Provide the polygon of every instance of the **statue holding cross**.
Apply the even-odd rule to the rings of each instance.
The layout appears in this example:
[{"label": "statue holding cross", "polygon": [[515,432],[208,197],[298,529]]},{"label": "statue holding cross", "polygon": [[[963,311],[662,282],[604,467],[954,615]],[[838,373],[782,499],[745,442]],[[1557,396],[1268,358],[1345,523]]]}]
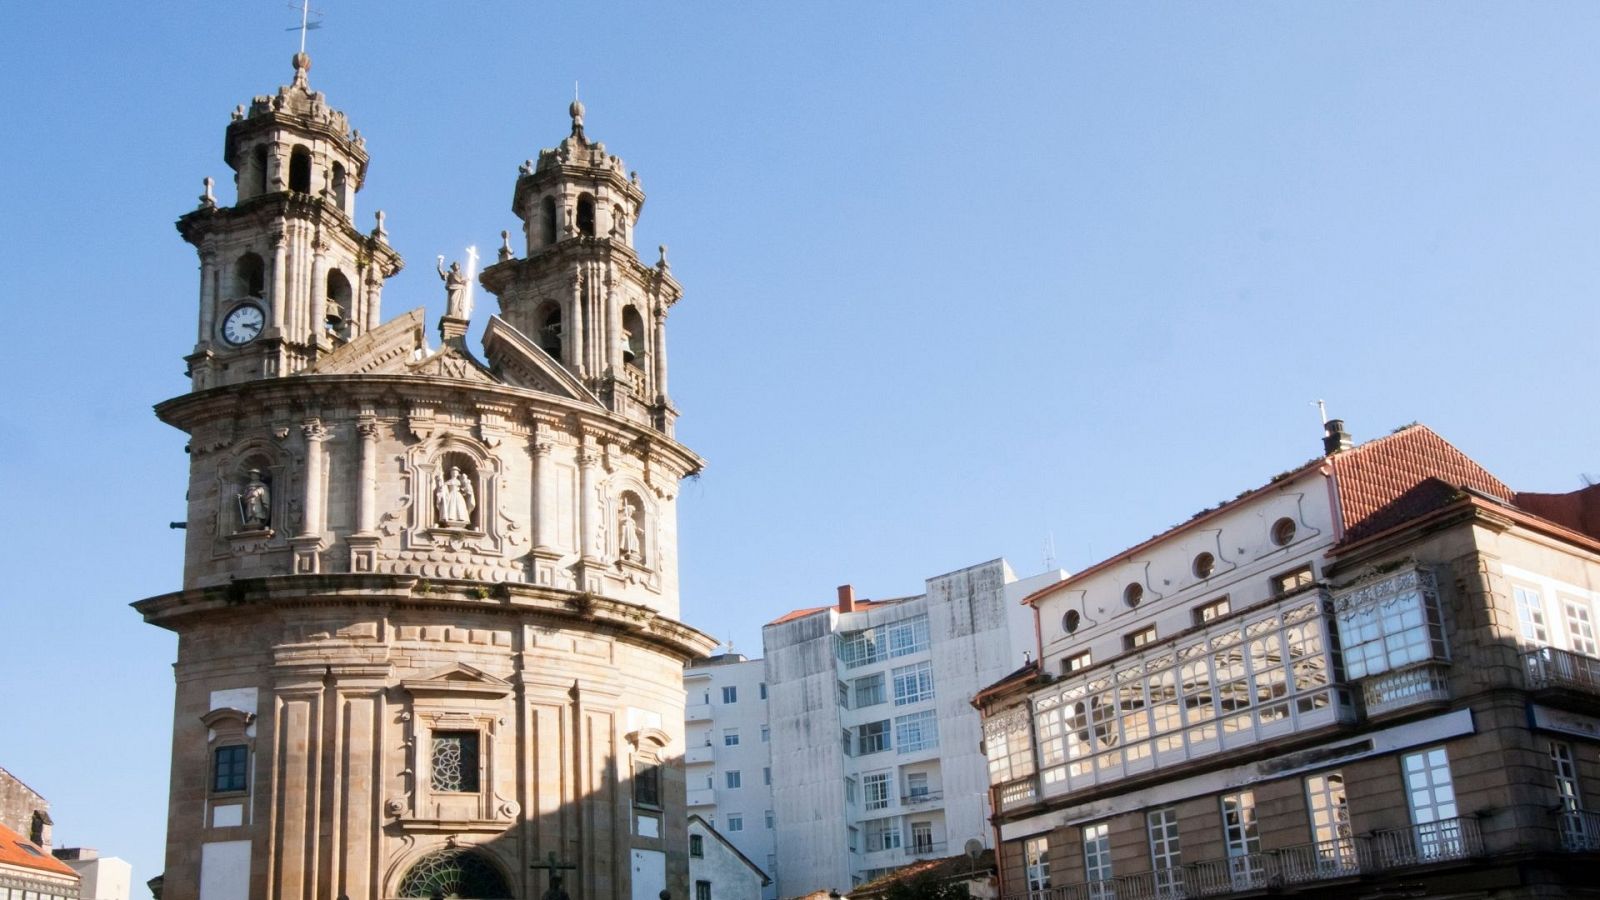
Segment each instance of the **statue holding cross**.
[{"label": "statue holding cross", "polygon": [[542,869],[547,871],[549,876],[549,884],[546,891],[540,896],[540,900],[570,900],[570,897],[564,888],[562,876],[559,870],[576,870],[577,864],[558,862],[555,854],[552,850],[547,857],[547,861],[530,864],[531,869]]}]

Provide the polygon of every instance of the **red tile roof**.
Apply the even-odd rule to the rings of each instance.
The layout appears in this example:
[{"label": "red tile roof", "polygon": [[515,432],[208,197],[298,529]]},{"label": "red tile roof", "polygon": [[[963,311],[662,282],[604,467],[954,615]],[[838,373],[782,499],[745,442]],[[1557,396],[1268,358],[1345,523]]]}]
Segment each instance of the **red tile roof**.
[{"label": "red tile roof", "polygon": [[1426,426],[1410,425],[1390,435],[1330,456],[1343,526],[1343,542],[1352,542],[1388,529],[1454,501],[1464,486],[1510,502],[1515,493],[1505,484]]},{"label": "red tile roof", "polygon": [[64,863],[58,860],[47,851],[29,841],[21,835],[0,824],[0,865],[9,865],[77,878],[77,873]]},{"label": "red tile roof", "polygon": [[[793,610],[771,621],[767,625],[778,625],[830,609],[836,609],[835,605],[830,605]],[[854,601],[854,611],[858,612],[869,607],[900,602],[906,598],[895,598],[884,600],[875,600],[859,599]]]},{"label": "red tile roof", "polygon": [[1517,492],[1514,502],[1516,506],[1532,514],[1594,538],[1600,538],[1600,483],[1578,490],[1563,494]]}]

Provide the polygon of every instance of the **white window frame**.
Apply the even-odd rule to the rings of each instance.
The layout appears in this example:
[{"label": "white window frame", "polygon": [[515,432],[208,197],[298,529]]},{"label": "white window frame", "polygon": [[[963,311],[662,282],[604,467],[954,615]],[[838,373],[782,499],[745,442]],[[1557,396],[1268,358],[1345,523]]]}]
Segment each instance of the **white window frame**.
[{"label": "white window frame", "polygon": [[894,717],[894,741],[899,753],[903,754],[938,747],[939,743],[937,715],[933,709]]},{"label": "white window frame", "polygon": [[1025,879],[1031,896],[1042,897],[1042,892],[1048,891],[1051,886],[1048,839],[1045,835],[1024,840]]},{"label": "white window frame", "polygon": [[1558,599],[1561,604],[1570,650],[1592,658],[1600,656],[1600,641],[1597,641],[1593,614],[1588,603],[1575,597],[1563,596]]},{"label": "white window frame", "polygon": [[894,706],[903,706],[934,699],[935,695],[931,661],[924,661],[910,665],[899,667],[892,670]]},{"label": "white window frame", "polygon": [[1260,858],[1260,839],[1253,791],[1247,790],[1222,796],[1220,800],[1224,834],[1230,874],[1237,889],[1244,890],[1264,884],[1265,869]]},{"label": "white window frame", "polygon": [[886,809],[890,806],[891,796],[889,783],[890,775],[886,772],[866,774],[862,776],[863,800],[863,810],[868,811],[874,811]]},{"label": "white window frame", "polygon": [[1082,838],[1085,880],[1088,884],[1090,899],[1097,900],[1114,897],[1111,881],[1113,874],[1109,835],[1109,822],[1102,821],[1082,827]]},{"label": "white window frame", "polygon": [[1522,641],[1539,646],[1546,646],[1550,643],[1548,626],[1544,608],[1542,592],[1538,589],[1519,585],[1513,585],[1513,592],[1519,637]]},{"label": "white window frame", "polygon": [[1180,895],[1184,885],[1183,877],[1180,835],[1176,807],[1164,807],[1147,812],[1147,833],[1153,873],[1158,896]]}]

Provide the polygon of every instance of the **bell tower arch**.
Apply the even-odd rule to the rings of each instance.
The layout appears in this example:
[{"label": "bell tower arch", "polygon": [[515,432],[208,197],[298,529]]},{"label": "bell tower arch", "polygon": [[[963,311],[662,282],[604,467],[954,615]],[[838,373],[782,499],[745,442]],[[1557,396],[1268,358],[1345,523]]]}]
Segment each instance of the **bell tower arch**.
[{"label": "bell tower arch", "polygon": [[220,206],[209,181],[198,208],[178,219],[178,230],[200,255],[199,325],[195,349],[186,359],[195,390],[300,372],[324,355],[378,325],[383,282],[401,269],[402,259],[387,243],[380,212],[376,227],[364,234],[354,225],[355,200],[364,180],[369,159],[361,135],[350,128],[345,114],[328,106],[324,95],[309,88],[310,57],[302,52],[293,56],[294,78],[275,95],[261,96],[235,110],[225,138],[224,160],[234,173],[234,205]]},{"label": "bell tower arch", "polygon": [[677,413],[668,396],[665,323],[668,310],[682,297],[681,285],[671,276],[663,246],[655,264],[642,263],[634,247],[635,227],[645,200],[636,172],[627,172],[622,160],[585,135],[584,106],[575,100],[570,106],[571,132],[556,148],[541,150],[537,161],[524,163],[513,194],[512,209],[522,223],[524,257],[517,258],[507,242],[498,263],[485,269],[480,280],[486,289],[497,296],[504,321],[584,383],[610,410],[670,436]]}]

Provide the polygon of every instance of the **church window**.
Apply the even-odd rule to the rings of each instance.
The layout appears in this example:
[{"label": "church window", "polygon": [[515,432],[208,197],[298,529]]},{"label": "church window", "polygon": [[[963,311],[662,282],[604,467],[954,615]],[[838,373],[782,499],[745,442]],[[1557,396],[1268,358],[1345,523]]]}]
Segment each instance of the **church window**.
[{"label": "church window", "polygon": [[454,897],[459,898],[504,898],[514,896],[504,878],[494,866],[480,854],[465,850],[444,849],[427,855],[412,866],[403,879],[398,894],[404,898]]},{"label": "church window", "polygon": [[543,305],[536,314],[536,338],[541,348],[554,359],[561,362],[563,354],[563,327],[561,309],[558,303],[551,301]]},{"label": "church window", "polygon": [[212,792],[217,793],[235,792],[247,790],[248,747],[241,745],[229,745],[216,748],[213,754],[213,769]]},{"label": "church window", "polygon": [[246,175],[250,197],[266,193],[268,186],[269,155],[268,148],[265,144],[255,146],[251,159],[251,163]]},{"label": "church window", "polygon": [[541,246],[548,246],[557,242],[557,222],[556,203],[554,198],[546,195],[540,203],[539,223]]},{"label": "church window", "polygon": [[346,170],[341,163],[335,162],[332,167],[331,190],[331,198],[336,207],[342,211],[347,211],[347,191],[348,187]]},{"label": "church window", "polygon": [[647,760],[636,764],[634,782],[634,798],[636,805],[657,808],[661,807],[660,788],[660,765],[656,762]]},{"label": "church window", "polygon": [[626,306],[622,311],[623,349],[624,362],[631,365],[642,367],[645,353],[645,344],[644,323],[638,311],[632,306]]},{"label": "church window", "polygon": [[302,193],[311,193],[311,155],[309,150],[303,146],[295,146],[291,152],[290,165],[289,186],[290,190]]},{"label": "church window", "polygon": [[330,270],[326,279],[326,292],[327,302],[325,312],[325,325],[328,330],[336,333],[342,330],[345,321],[352,313],[352,290],[348,280],[338,269]]},{"label": "church window", "polygon": [[592,195],[585,193],[578,198],[576,221],[577,230],[582,235],[588,237],[594,237],[596,224],[595,219],[595,201]]},{"label": "church window", "polygon": [[433,790],[438,792],[475,793],[479,791],[479,750],[480,736],[477,731],[437,731],[432,734],[431,785]]},{"label": "church window", "polygon": [[261,257],[253,252],[247,252],[239,257],[234,269],[235,277],[234,292],[235,296],[247,296],[260,297],[264,296],[265,274],[265,265]]}]

